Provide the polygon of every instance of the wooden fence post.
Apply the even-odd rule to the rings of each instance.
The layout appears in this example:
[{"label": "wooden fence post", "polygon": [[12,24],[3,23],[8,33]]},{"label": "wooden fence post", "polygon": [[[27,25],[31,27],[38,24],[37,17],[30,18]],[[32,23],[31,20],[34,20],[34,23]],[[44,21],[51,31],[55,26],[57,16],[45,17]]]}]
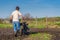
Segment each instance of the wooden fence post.
[{"label": "wooden fence post", "polygon": [[35,26],[37,27],[37,15],[36,18],[36,22]]},{"label": "wooden fence post", "polygon": [[48,17],[46,15],[46,26],[48,29]]}]

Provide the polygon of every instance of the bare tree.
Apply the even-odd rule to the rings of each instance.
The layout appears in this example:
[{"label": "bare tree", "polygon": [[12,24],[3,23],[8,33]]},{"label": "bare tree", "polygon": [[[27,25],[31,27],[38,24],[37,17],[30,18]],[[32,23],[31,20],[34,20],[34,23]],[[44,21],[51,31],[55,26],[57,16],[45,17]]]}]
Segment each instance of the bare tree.
[{"label": "bare tree", "polygon": [[31,17],[30,13],[26,13],[24,16],[26,20],[29,20]]}]

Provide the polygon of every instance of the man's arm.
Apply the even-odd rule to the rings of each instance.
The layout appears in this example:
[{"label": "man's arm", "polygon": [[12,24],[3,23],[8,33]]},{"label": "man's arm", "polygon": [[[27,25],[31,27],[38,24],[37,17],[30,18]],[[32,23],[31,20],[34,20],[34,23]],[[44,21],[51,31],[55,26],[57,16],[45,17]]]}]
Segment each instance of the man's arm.
[{"label": "man's arm", "polygon": [[12,22],[13,18],[13,11],[10,17],[10,22]]},{"label": "man's arm", "polygon": [[19,15],[21,18],[22,23],[24,18],[23,16],[19,11]]}]

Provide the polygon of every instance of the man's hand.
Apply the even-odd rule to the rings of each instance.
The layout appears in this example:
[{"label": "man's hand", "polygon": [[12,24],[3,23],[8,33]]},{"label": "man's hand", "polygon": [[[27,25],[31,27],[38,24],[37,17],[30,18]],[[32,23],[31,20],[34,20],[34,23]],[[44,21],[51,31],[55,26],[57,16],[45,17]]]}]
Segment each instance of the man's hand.
[{"label": "man's hand", "polygon": [[24,17],[22,17],[22,20],[24,20]]},{"label": "man's hand", "polygon": [[12,21],[13,17],[11,15],[10,17],[10,23],[12,23]]}]

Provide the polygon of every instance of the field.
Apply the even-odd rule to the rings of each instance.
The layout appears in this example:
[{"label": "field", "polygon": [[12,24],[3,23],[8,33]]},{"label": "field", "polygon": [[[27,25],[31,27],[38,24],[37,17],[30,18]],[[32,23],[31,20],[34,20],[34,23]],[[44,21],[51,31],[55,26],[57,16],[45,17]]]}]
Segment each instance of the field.
[{"label": "field", "polygon": [[[23,37],[20,36],[16,38],[14,37],[13,32],[13,27],[11,23],[7,24],[6,22],[6,24],[2,23],[0,25],[0,31],[1,35],[0,33],[0,39],[2,40],[16,40],[14,39],[19,40],[57,40],[57,39],[60,40],[60,39],[58,39],[60,36],[56,39],[55,38],[56,38],[56,34],[50,34],[51,32],[50,33],[42,32],[38,32],[37,31],[40,31],[37,29],[37,28],[42,29],[48,28],[46,29],[51,28],[57,28],[55,29],[60,28],[60,22],[58,21],[48,21],[46,24],[46,21],[42,20],[38,21],[37,19],[37,21],[35,20],[33,21],[25,21],[28,23],[28,27],[31,28],[35,28],[38,30],[36,31],[36,30],[32,29],[34,30],[31,30],[38,33],[33,33],[27,36],[21,36]],[[59,34],[56,32],[59,36],[60,34]],[[60,31],[60,30],[59,29],[59,31]],[[4,33],[5,33],[5,34],[4,35]],[[3,38],[3,36],[4,36],[4,37]],[[5,38],[6,39],[4,39],[4,38]]]}]

